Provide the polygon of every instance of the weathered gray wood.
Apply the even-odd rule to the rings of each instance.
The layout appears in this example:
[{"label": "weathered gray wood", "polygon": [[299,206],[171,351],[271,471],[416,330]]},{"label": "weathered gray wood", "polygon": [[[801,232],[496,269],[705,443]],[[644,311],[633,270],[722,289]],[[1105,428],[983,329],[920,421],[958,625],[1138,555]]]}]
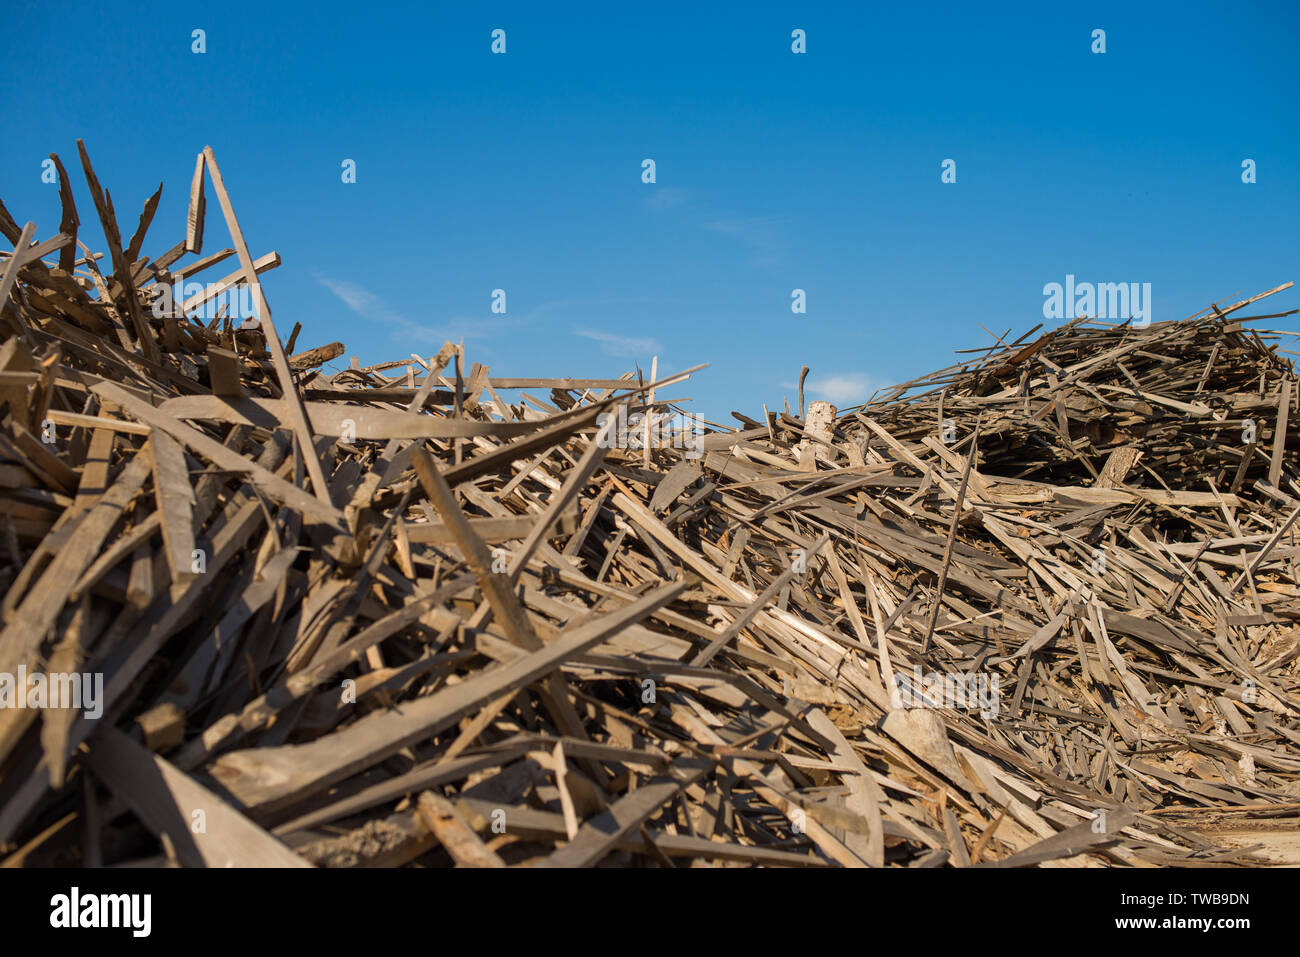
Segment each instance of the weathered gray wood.
[{"label": "weathered gray wood", "polygon": [[188,866],[301,868],[310,865],[206,788],[202,787],[159,756],[153,755],[112,727],[104,727],[94,739],[91,754],[92,768],[157,836],[168,835],[182,863]]}]

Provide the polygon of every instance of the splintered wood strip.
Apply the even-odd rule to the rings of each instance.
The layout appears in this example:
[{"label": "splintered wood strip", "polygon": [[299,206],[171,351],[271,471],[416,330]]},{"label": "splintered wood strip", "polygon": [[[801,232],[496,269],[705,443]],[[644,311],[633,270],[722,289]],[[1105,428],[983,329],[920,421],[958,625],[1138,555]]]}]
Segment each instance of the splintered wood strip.
[{"label": "splintered wood strip", "polygon": [[[531,516],[521,516],[517,518],[471,518],[467,520],[470,527],[481,540],[489,544],[525,539],[536,527],[539,521]],[[404,533],[411,544],[451,544],[456,542],[456,537],[446,523],[431,523],[404,525]],[[571,533],[576,527],[576,514],[560,515],[553,529],[554,535],[561,536]]]},{"label": "splintered wood strip", "polygon": [[886,799],[884,794],[843,734],[820,709],[812,709],[807,716],[810,727],[834,743],[831,757],[853,769],[853,773],[847,777],[849,790],[846,808],[866,820],[870,832],[865,836],[851,833],[846,836],[846,846],[873,867],[884,867],[884,830],[880,807]]},{"label": "splintered wood strip", "polygon": [[511,762],[536,746],[533,740],[516,738],[495,747],[486,753],[469,757],[460,757],[438,763],[431,767],[425,766],[375,785],[293,820],[277,826],[273,832],[282,836],[314,828],[320,825],[400,798],[404,795],[463,779],[476,771],[500,767]]},{"label": "splintered wood strip", "polygon": [[1124,479],[1136,463],[1141,454],[1140,450],[1132,447],[1123,447],[1110,453],[1096,482],[1096,488],[1112,488],[1123,484]]},{"label": "splintered wood strip", "polygon": [[560,421],[532,433],[529,437],[475,457],[446,469],[443,476],[448,485],[454,488],[460,484],[504,468],[514,461],[523,460],[542,448],[550,448],[574,434],[594,424],[602,410],[602,406],[589,406],[575,416],[559,417]]},{"label": "splintered wood strip", "polygon": [[1283,460],[1290,407],[1292,383],[1290,378],[1285,378],[1282,382],[1278,402],[1273,441],[1273,446],[1268,475],[1268,483],[1276,487],[1279,483]]},{"label": "splintered wood strip", "polygon": [[94,738],[90,762],[95,771],[156,835],[168,834],[180,860],[185,866],[302,868],[311,866],[212,792],[204,788],[159,756],[153,755],[114,728],[106,727]]},{"label": "splintered wood strip", "polygon": [[105,435],[110,435],[113,431],[148,437],[154,432],[149,426],[125,420],[79,414],[53,409],[47,411],[46,418],[53,424],[92,429],[103,431]]},{"label": "splintered wood strip", "polygon": [[0,276],[0,307],[8,301],[10,291],[17,277],[18,271],[25,261],[24,255],[35,233],[35,223],[29,222],[24,226],[20,235],[14,246],[14,253],[7,262],[2,276]]},{"label": "splintered wood strip", "polygon": [[528,650],[535,650],[543,646],[511,587],[509,576],[493,571],[493,559],[483,542],[475,533],[428,453],[418,447],[413,454],[413,462],[422,486],[447,527],[452,533],[495,616],[513,643]]},{"label": "splintered wood strip", "polygon": [[345,352],[345,346],[339,342],[334,342],[320,347],[316,347],[290,357],[288,361],[291,368],[298,371],[314,368],[339,357]]},{"label": "splintered wood strip", "polygon": [[324,868],[369,868],[400,867],[417,859],[437,845],[437,840],[429,830],[422,817],[416,811],[404,811],[379,819],[370,819],[360,827],[335,836],[321,838],[295,847],[295,852],[316,866]]},{"label": "splintered wood strip", "polygon": [[[745,628],[762,609],[768,606],[773,597],[799,573],[792,563],[781,575],[777,576],[757,598],[716,638],[691,661],[691,666],[703,668],[741,631]],[[824,537],[807,550],[806,561],[814,558],[829,541],[829,537]]]},{"label": "splintered wood strip", "polygon": [[[41,742],[53,787],[63,786],[67,764],[67,743],[69,731],[78,714],[72,703],[51,701],[42,715]],[[76,604],[71,620],[50,655],[47,667],[49,675],[69,675],[76,672],[90,639],[89,633],[92,627],[90,602],[84,595]],[[83,704],[93,689],[82,686],[82,700]]]},{"label": "splintered wood strip", "polygon": [[[57,153],[51,152],[49,156],[56,166],[62,214],[59,232],[70,237],[70,241],[62,248],[58,267],[65,273],[72,273],[76,259],[76,237],[80,223],[68,174]],[[0,296],[0,302],[4,301],[7,296]]]},{"label": "splintered wood strip", "polygon": [[971,866],[1002,867],[1018,867],[1035,866],[1049,861],[1072,857],[1096,849],[1113,844],[1120,839],[1122,829],[1138,816],[1128,808],[1114,807],[1099,809],[1097,822],[1099,827],[1089,820],[1065,829],[1004,860]]},{"label": "splintered wood strip", "polygon": [[215,671],[219,676],[228,666],[236,650],[239,629],[256,614],[261,607],[274,598],[299,550],[295,548],[285,548],[263,565],[257,580],[244,590],[240,601],[225,613],[199,651],[193,655],[178,680],[184,689],[169,695],[169,701],[192,708],[197,699],[216,682],[210,675]]},{"label": "splintered wood strip", "polygon": [[[507,438],[534,433],[540,428],[534,423],[506,423],[446,418],[430,415],[413,415],[408,412],[332,402],[310,401],[303,403],[319,436],[348,437],[353,440],[440,438],[485,436]],[[258,426],[270,429],[279,428],[288,410],[283,400],[254,397],[220,397],[215,394],[181,396],[162,403],[159,408],[176,418]]]},{"label": "splintered wood strip", "polygon": [[487,847],[474,831],[461,818],[455,807],[444,798],[429,791],[421,792],[418,802],[418,811],[422,820],[459,866],[474,867],[502,868],[506,866],[503,860]]},{"label": "splintered wood strip", "polygon": [[978,454],[978,447],[980,423],[977,419],[973,432],[970,452],[968,456],[954,503],[952,519],[949,528],[936,588],[936,596],[933,603],[922,642],[921,653],[924,654],[929,650],[952,559],[956,530],[959,523],[974,462]]},{"label": "splintered wood strip", "polygon": [[584,488],[586,484],[605,459],[616,425],[615,418],[612,414],[610,419],[598,433],[574,468],[569,473],[562,488],[553,495],[546,510],[535,523],[531,531],[511,557],[508,573],[512,582],[516,580],[541,541],[550,534],[566,534],[566,530],[556,527],[564,512]]},{"label": "splintered wood strip", "polygon": [[[228,290],[247,281],[247,273],[242,268],[212,283],[206,284],[202,290],[180,304],[181,312],[186,315],[201,308]],[[252,262],[254,273],[259,275],[276,268],[282,264],[278,253],[271,252]]]},{"label": "splintered wood strip", "polygon": [[313,435],[299,396],[282,346],[272,321],[270,311],[257,276],[257,270],[249,252],[211,147],[206,147],[204,151],[205,163],[216,193],[243,271],[245,281],[252,290],[256,311],[288,411],[288,419],[297,438],[316,497],[327,506],[332,507],[329,491],[319,459],[314,452]]},{"label": "splintered wood strip", "polygon": [[136,232],[132,237],[125,252],[126,262],[133,264],[137,262],[145,236],[156,212],[162,193],[162,185],[161,182],[158,189],[146,202],[142,211]]},{"label": "splintered wood strip", "polygon": [[31,246],[18,252],[11,256],[9,262],[15,262],[20,266],[37,261],[57,250],[67,248],[73,241],[73,237],[66,234],[61,233],[49,239]]},{"label": "splintered wood strip", "polygon": [[94,172],[83,142],[78,139],[77,144],[84,172],[99,216],[114,268],[114,278],[122,288],[122,297],[125,301],[129,318],[145,359],[156,364],[161,357],[152,331],[147,323],[130,274],[130,263],[125,256],[111,202],[105,195]]},{"label": "splintered wood strip", "polygon": [[161,527],[168,556],[168,567],[174,583],[183,584],[194,574],[193,568],[195,544],[193,511],[194,497],[182,448],[170,435],[160,430],[152,435],[149,444],[153,465],[154,488],[161,520]]},{"label": "splintered wood strip", "polygon": [[206,204],[204,191],[206,151],[197,154],[195,169],[192,179],[187,217],[185,244],[185,252],[199,254],[202,250],[204,229],[206,214]]}]

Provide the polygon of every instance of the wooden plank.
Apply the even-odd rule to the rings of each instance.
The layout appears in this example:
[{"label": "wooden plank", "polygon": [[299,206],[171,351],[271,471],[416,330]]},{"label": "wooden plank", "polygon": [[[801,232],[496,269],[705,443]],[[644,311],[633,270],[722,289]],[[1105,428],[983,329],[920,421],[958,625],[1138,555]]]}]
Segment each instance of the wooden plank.
[{"label": "wooden plank", "polygon": [[167,566],[174,584],[184,584],[195,574],[193,570],[195,543],[193,507],[194,497],[189,478],[189,472],[181,446],[166,431],[156,430],[150,439],[149,447],[152,458],[155,495],[161,519],[161,528],[168,558]]},{"label": "wooden plank", "polygon": [[186,229],[185,252],[199,254],[202,250],[206,208],[204,188],[206,151],[198,153],[192,179]]},{"label": "wooden plank", "polygon": [[[182,313],[187,315],[201,308],[232,288],[246,282],[246,271],[242,268],[212,283],[206,284],[204,288],[187,299],[180,306]],[[271,252],[253,261],[252,266],[255,273],[259,275],[281,265],[281,259],[278,253]]]},{"label": "wooden plank", "polygon": [[23,228],[19,238],[14,247],[14,253],[7,262],[3,273],[0,277],[0,309],[8,300],[9,294],[17,277],[18,271],[25,261],[24,255],[35,233],[35,224],[28,221]]},{"label": "wooden plank", "polygon": [[[534,530],[538,523],[533,516],[522,516],[515,518],[469,518],[468,523],[474,534],[486,544],[491,544],[524,539]],[[457,538],[446,523],[430,523],[404,525],[405,535],[411,544],[454,544]],[[577,511],[571,511],[560,516],[553,530],[556,537],[571,533],[577,526]]]},{"label": "wooden plank", "polygon": [[[536,433],[540,428],[539,423],[487,422],[470,419],[456,419],[430,415],[415,415],[402,411],[339,403],[309,401],[304,404],[318,435],[338,438],[346,434],[354,440],[441,438],[483,436],[509,438]],[[211,395],[189,395],[168,399],[159,406],[160,410],[177,418],[250,425],[273,429],[286,419],[287,407],[283,400],[249,396],[240,398]]]},{"label": "wooden plank", "polygon": [[134,811],[156,836],[168,836],[182,864],[193,867],[250,867],[299,868],[312,866],[209,790],[201,786],[160,757],[149,752],[112,727],[104,727],[91,742],[90,759],[94,771]]},{"label": "wooden plank", "polygon": [[[50,153],[49,158],[54,162],[57,171],[62,215],[59,232],[69,237],[69,242],[62,247],[59,263],[59,268],[66,273],[72,273],[76,259],[76,238],[80,223],[67,171],[56,153]],[[0,302],[4,302],[5,296],[0,296]]]},{"label": "wooden plank", "polygon": [[328,488],[320,462],[314,451],[313,434],[299,397],[284,351],[273,324],[270,311],[257,276],[257,271],[240,228],[211,147],[206,147],[204,153],[207,170],[210,175],[244,274],[245,281],[252,290],[257,316],[264,334],[283,396],[288,406],[288,421],[298,440],[315,495],[324,504],[332,508]]},{"label": "wooden plank", "polygon": [[1275,487],[1279,484],[1286,441],[1286,437],[1291,399],[1291,378],[1283,378],[1279,397],[1268,477],[1269,484]]},{"label": "wooden plank", "polygon": [[498,855],[488,849],[475,832],[461,818],[455,807],[444,798],[430,791],[424,791],[418,799],[418,812],[426,825],[459,866],[470,867],[504,868],[505,864]]},{"label": "wooden plank", "polygon": [[234,352],[215,346],[209,345],[206,353],[208,360],[208,371],[213,395],[222,398],[236,399],[242,396],[243,392],[241,385],[241,362]]}]

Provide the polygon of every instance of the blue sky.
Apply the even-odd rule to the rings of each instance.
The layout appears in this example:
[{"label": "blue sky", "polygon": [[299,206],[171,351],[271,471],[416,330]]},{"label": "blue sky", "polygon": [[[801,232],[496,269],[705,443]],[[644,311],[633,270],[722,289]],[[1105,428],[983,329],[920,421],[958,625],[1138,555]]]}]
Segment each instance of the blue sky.
[{"label": "blue sky", "polygon": [[[1044,285],[1074,275],[1082,282],[1151,282],[1153,320],[1187,317],[1215,301],[1300,279],[1300,83],[1293,64],[1300,3],[951,4],[581,4],[260,4],[172,4],[26,5],[7,10],[0,81],[7,122],[0,157],[0,198],[47,238],[59,225],[57,187],[41,183],[41,159],[56,150],[72,174],[86,242],[104,250],[75,151],[83,137],[129,237],[146,196],[167,184],[144,253],[155,257],[181,238],[195,153],[212,145],[255,256],[276,249],[285,263],[263,279],[279,330],[304,323],[299,348],[339,339],[365,364],[434,352],[445,338],[465,338],[469,357],[507,376],[613,376],[658,354],[661,372],[712,363],[673,395],[690,396],[708,417],[780,407],[805,363],[810,394],[849,406],[873,390],[950,364],[953,350],[991,343],[978,324],[1017,335],[1042,320]],[[206,253],[227,244],[217,205],[210,195]],[[1269,313],[1300,305],[1295,288],[1270,299]],[[791,314],[792,289],[807,290],[807,314]],[[506,290],[506,316],[491,313],[491,291]],[[506,55],[490,53],[494,28],[506,30]],[[205,29],[207,53],[191,53],[191,30]],[[806,30],[807,54],[790,52],[794,28]],[[341,183],[342,160],[356,160],[357,183]],[[1241,183],[1241,162],[1255,160],[1257,183]],[[1091,53],[1093,29],[1106,30],[1106,53]],[[940,182],[943,160],[956,161],[956,183]],[[644,158],[656,160],[656,183],[641,182]]]}]

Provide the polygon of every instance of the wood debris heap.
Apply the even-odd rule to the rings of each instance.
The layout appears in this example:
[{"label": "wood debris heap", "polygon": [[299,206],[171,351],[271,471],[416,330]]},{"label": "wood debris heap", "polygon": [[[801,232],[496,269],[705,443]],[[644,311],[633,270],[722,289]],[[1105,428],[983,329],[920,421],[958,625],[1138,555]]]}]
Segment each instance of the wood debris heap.
[{"label": "wood debris heap", "polygon": [[[590,865],[993,866],[1260,862],[1255,848],[1218,845],[1205,824],[1293,817],[1300,802],[1300,652],[1294,375],[1273,334],[1253,330],[1247,299],[1191,319],[1139,327],[1080,321],[967,354],[963,363],[846,411],[800,408],[690,434],[670,388],[689,376],[581,380],[497,378],[450,342],[435,355],[326,374],[340,343],[297,352],[298,326],[282,341],[258,280],[280,257],[252,258],[210,148],[198,156],[185,239],[153,260],[141,254],[159,196],[154,194],[127,242],[81,144],[80,160],[109,249],[106,262],[76,241],[80,217],[60,161],[61,232],[41,243],[0,205],[0,228],[14,249],[0,261],[0,584],[0,836],[7,864],[578,866]],[[224,291],[249,292],[258,318],[194,317]],[[216,196],[233,246],[203,254],[208,189]],[[168,291],[231,258],[228,275],[185,297]]]}]

